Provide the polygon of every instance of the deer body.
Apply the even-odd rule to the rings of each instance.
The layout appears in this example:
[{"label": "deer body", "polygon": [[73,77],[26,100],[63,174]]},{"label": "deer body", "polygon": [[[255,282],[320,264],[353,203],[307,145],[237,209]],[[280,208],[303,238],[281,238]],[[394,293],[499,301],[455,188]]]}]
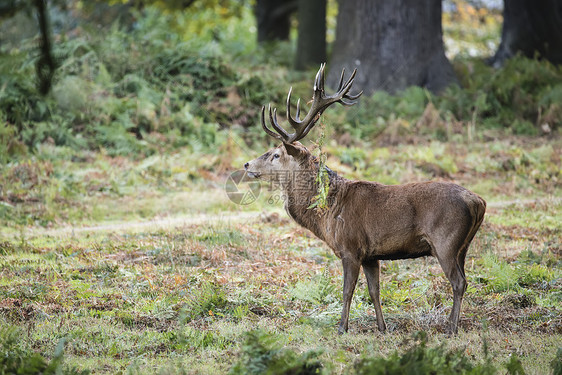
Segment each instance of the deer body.
[{"label": "deer body", "polygon": [[[436,256],[453,289],[453,308],[449,319],[451,332],[457,332],[461,303],[467,285],[464,270],[464,264],[468,247],[484,218],[486,203],[481,197],[458,185],[446,182],[429,182],[398,185],[385,185],[374,182],[348,180],[327,169],[329,178],[328,206],[325,210],[309,209],[317,193],[316,175],[319,167],[316,159],[298,140],[299,127],[295,126],[297,133],[289,135],[281,130],[270,110],[270,119],[275,129],[286,136],[290,136],[290,143],[282,135],[283,144],[244,165],[249,176],[268,180],[281,188],[285,197],[285,210],[297,223],[311,231],[328,245],[342,261],[344,277],[342,316],[338,331],[342,333],[347,331],[350,305],[361,267],[366,275],[369,292],[375,308],[378,329],[384,331],[386,327],[381,310],[379,286],[380,260],[415,258],[425,256]],[[323,66],[315,83],[315,98],[318,90],[323,90]],[[346,95],[341,82],[338,94],[347,99]],[[302,126],[306,134],[312,126],[308,123]],[[343,86],[349,91],[351,79]],[[313,119],[309,112],[308,118]]]}]

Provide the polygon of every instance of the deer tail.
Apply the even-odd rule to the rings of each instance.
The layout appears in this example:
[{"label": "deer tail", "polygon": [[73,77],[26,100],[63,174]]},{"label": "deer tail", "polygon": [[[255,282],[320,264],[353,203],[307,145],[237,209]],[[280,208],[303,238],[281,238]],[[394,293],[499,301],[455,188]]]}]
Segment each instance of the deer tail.
[{"label": "deer tail", "polygon": [[476,194],[470,193],[469,197],[465,197],[465,203],[466,203],[472,220],[472,224],[463,243],[457,256],[457,266],[463,276],[465,276],[464,267],[464,262],[469,246],[482,223],[484,219],[486,208],[486,201]]}]

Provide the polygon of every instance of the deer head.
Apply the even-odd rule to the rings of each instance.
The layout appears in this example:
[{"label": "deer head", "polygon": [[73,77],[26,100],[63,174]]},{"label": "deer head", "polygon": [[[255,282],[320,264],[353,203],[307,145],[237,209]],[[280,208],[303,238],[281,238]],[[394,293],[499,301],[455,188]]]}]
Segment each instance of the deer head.
[{"label": "deer head", "polygon": [[317,72],[313,88],[313,97],[310,109],[304,118],[300,120],[300,98],[297,102],[295,119],[291,115],[291,102],[292,86],[287,97],[287,120],[295,131],[289,134],[277,121],[277,110],[268,105],[268,115],[271,126],[275,131],[271,130],[266,123],[265,116],[265,106],[262,107],[261,122],[265,133],[283,142],[281,145],[270,150],[261,156],[249,162],[244,165],[249,177],[254,178],[261,178],[273,182],[277,182],[283,172],[297,172],[306,168],[307,162],[313,157],[307,148],[298,141],[304,138],[314,126],[326,108],[335,103],[340,103],[349,107],[356,103],[362,92],[355,95],[349,93],[357,71],[354,70],[348,80],[344,82],[345,68],[342,72],[337,90],[335,94],[327,96],[324,87],[325,64],[321,64],[319,71]]}]

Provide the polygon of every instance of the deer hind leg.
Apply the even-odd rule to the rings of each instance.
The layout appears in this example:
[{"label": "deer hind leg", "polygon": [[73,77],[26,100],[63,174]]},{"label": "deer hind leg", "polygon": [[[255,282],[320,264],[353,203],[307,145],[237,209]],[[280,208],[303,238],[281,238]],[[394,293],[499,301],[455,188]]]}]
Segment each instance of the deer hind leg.
[{"label": "deer hind leg", "polygon": [[462,299],[467,285],[464,273],[464,258],[460,263],[455,253],[453,256],[443,258],[438,256],[438,260],[453,289],[453,307],[451,311],[451,315],[449,317],[449,333],[456,334],[458,331],[459,318],[461,310]]},{"label": "deer hind leg", "polygon": [[338,329],[338,333],[342,334],[348,331],[349,314],[351,302],[361,266],[360,263],[352,259],[342,257],[343,271],[344,278],[343,295],[343,307],[342,311],[340,324]]},{"label": "deer hind leg", "polygon": [[452,287],[453,295],[453,305],[449,320],[449,332],[455,335],[458,331],[458,324],[463,296],[466,290],[467,284],[464,269],[464,263],[466,254],[465,250],[453,244],[449,244],[440,249],[436,247],[436,254],[442,268]]},{"label": "deer hind leg", "polygon": [[449,321],[450,325],[449,332],[455,335],[458,331],[458,324],[462,300],[467,287],[464,266],[468,249],[483,220],[486,205],[484,201],[479,198],[479,205],[473,209],[476,211],[473,215],[473,222],[468,232],[451,237],[454,238],[445,245],[438,248],[434,247],[435,253],[445,273],[451,284],[453,292],[453,305]]},{"label": "deer hind leg", "polygon": [[458,324],[463,296],[466,290],[467,284],[464,272],[461,268],[461,266],[457,263],[453,271],[448,278],[452,286],[453,292],[453,305],[449,321],[450,326],[448,331],[452,334],[457,334],[458,330]]},{"label": "deer hind leg", "polygon": [[363,270],[366,277],[369,293],[375,309],[378,329],[382,332],[386,330],[386,325],[382,314],[382,310],[380,300],[380,284],[379,280],[380,274],[380,261],[376,259],[376,261],[363,264]]}]

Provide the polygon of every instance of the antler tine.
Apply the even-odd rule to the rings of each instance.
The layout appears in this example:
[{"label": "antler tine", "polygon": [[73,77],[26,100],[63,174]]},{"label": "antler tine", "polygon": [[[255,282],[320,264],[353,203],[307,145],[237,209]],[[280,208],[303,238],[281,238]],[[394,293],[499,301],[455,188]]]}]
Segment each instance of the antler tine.
[{"label": "antler tine", "polygon": [[287,110],[287,115],[290,116],[290,102],[292,91],[292,86],[291,86],[288,93],[286,102]]},{"label": "antler tine", "polygon": [[278,123],[276,114],[278,109],[274,108],[272,112],[270,105],[269,110],[269,116],[272,127],[277,131],[284,141],[285,141],[290,138],[290,136]]},{"label": "antler tine", "polygon": [[357,100],[363,93],[363,91],[360,91],[359,93],[355,95],[347,94],[346,94],[345,98],[351,100]]},{"label": "antler tine", "polygon": [[344,98],[343,98],[339,101],[342,105],[349,106],[356,104],[358,98],[362,95],[363,91],[362,90],[359,94],[352,96],[348,97],[350,98],[345,98],[349,100],[344,100]]},{"label": "antler tine", "polygon": [[348,80],[343,85],[341,84],[343,80],[343,73],[345,69],[342,69],[342,75],[340,79],[340,84],[335,94],[330,97],[334,97],[333,98],[340,96],[345,97],[350,89],[351,89],[357,71],[355,68]]},{"label": "antler tine", "polygon": [[297,135],[300,131],[300,97],[297,102],[296,115],[296,121],[291,116],[291,107],[290,102],[292,91],[292,87],[290,87],[289,92],[287,98],[287,118],[289,122],[293,127],[297,131],[289,135],[282,129],[281,130],[286,133],[288,138],[285,138],[288,143],[292,143],[297,137]]},{"label": "antler tine", "polygon": [[360,91],[358,94],[354,95],[346,94],[339,102],[344,105],[346,106],[350,106],[356,104],[359,98],[363,93],[363,91]]},{"label": "antler tine", "polygon": [[348,93],[351,88],[357,72],[355,68],[351,76],[343,86],[342,89],[343,75],[342,71],[342,76],[340,80],[340,86],[337,93],[333,96],[338,97],[338,94],[342,94],[339,102],[344,105],[349,106],[355,104],[357,100],[363,93],[361,90],[358,94],[353,95]]},{"label": "antler tine", "polygon": [[314,88],[313,89],[315,94],[318,92],[323,93],[324,91],[324,79],[325,63],[322,63],[319,70],[316,75],[315,80]]},{"label": "antler tine", "polygon": [[342,68],[342,71],[338,85],[338,87],[336,91],[338,91],[342,88],[344,77],[345,72],[345,68]]},{"label": "antler tine", "polygon": [[[290,123],[292,124],[291,119],[291,107],[290,102],[292,91],[292,86],[291,86],[288,93],[287,97],[286,106],[287,118],[288,118]],[[300,102],[300,97],[299,100],[297,104],[297,121],[299,120],[300,106],[299,108]]]},{"label": "antler tine", "polygon": [[[269,135],[277,139],[282,140],[282,137],[278,134],[272,131],[267,125],[265,119],[265,106],[262,106],[261,117],[262,126],[265,132]],[[271,108],[270,106],[269,104],[269,108]]]}]

